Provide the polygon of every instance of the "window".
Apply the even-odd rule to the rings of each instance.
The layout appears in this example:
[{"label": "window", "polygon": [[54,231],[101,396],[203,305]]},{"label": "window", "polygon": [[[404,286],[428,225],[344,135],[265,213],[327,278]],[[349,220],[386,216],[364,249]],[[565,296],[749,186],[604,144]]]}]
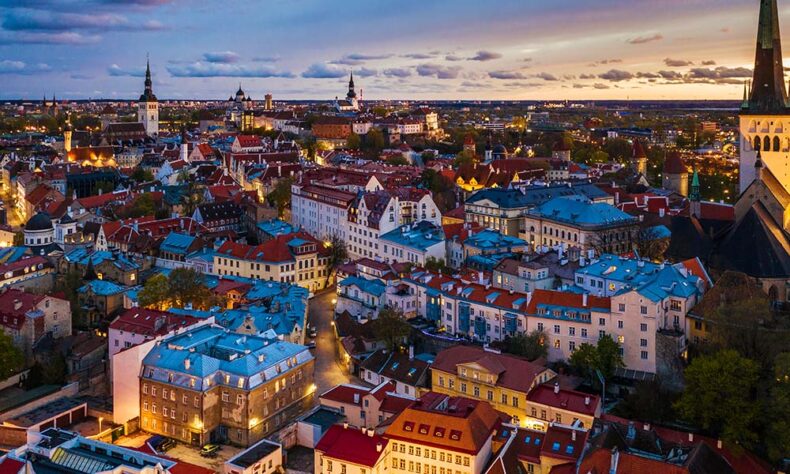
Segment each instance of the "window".
[{"label": "window", "polygon": [[624,337],[623,335],[619,335],[617,338],[619,344],[624,344]]},{"label": "window", "polygon": [[641,314],[647,314],[647,306],[641,306],[640,309]]},{"label": "window", "polygon": [[640,346],[643,347],[647,347],[648,343],[647,339],[643,339],[645,338],[641,339],[640,340]]},{"label": "window", "polygon": [[640,329],[642,332],[646,332],[648,328],[646,323],[641,323],[640,325]]},{"label": "window", "polygon": [[626,305],[624,303],[620,303],[618,306],[618,308],[620,312],[624,312],[626,308]]},{"label": "window", "polygon": [[606,322],[605,318],[599,318],[599,325],[601,326],[605,326]]},{"label": "window", "polygon": [[617,326],[619,329],[623,329],[624,325],[623,321],[622,320],[618,320],[617,325]]},{"label": "window", "polygon": [[558,325],[554,325],[554,332],[555,334],[559,334],[560,332],[560,326]]},{"label": "window", "polygon": [[554,342],[554,348],[559,349],[560,347],[560,341],[559,339],[555,339]]},{"label": "window", "polygon": [[569,336],[575,336],[575,327],[569,327]]},{"label": "window", "polygon": [[583,338],[587,338],[588,336],[587,330],[586,328],[582,328],[581,331],[581,337]]},{"label": "window", "polygon": [[647,360],[648,358],[648,352],[646,351],[641,351],[641,359],[643,360]]},{"label": "window", "polygon": [[670,310],[675,311],[681,311],[681,302],[678,300],[670,300]]},{"label": "window", "polygon": [[575,345],[575,341],[569,341],[569,349],[571,352],[575,351],[576,346]]}]

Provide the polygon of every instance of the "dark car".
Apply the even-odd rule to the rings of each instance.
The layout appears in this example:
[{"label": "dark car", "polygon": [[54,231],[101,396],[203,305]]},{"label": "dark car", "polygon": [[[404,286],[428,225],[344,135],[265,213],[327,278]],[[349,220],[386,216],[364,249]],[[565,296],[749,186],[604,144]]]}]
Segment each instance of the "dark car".
[{"label": "dark car", "polygon": [[174,439],[158,435],[154,436],[148,440],[148,444],[156,451],[161,452],[165,452],[172,448],[176,446],[176,442]]}]

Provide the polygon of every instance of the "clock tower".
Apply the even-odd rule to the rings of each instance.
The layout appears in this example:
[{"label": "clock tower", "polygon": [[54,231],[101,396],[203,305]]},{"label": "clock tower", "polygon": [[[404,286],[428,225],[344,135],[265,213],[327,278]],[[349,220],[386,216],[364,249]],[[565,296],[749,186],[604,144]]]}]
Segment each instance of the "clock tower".
[{"label": "clock tower", "polygon": [[143,123],[148,136],[154,138],[158,135],[159,127],[159,118],[158,101],[152,90],[152,82],[149,62],[147,61],[147,65],[145,79],[145,89],[138,102],[138,122]]}]

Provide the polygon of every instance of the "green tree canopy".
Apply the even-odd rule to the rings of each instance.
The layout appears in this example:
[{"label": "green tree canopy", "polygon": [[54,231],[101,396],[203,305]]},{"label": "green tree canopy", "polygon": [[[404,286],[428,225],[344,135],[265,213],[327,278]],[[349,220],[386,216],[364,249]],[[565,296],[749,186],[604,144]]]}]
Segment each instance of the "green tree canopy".
[{"label": "green tree canopy", "polygon": [[276,206],[278,211],[278,215],[281,219],[284,215],[286,207],[290,205],[291,197],[291,186],[293,182],[292,178],[288,177],[279,179],[273,191],[268,194],[267,198],[271,205]]},{"label": "green tree canopy", "polygon": [[570,364],[579,372],[586,375],[595,385],[598,378],[594,375],[596,371],[600,371],[606,380],[613,376],[615,369],[624,366],[619,345],[610,335],[605,334],[598,341],[596,345],[585,343],[581,344],[573,353],[569,359]]},{"label": "green tree canopy", "polygon": [[13,340],[11,336],[3,332],[0,332],[0,376],[3,380],[23,368],[25,361],[24,356],[20,350],[13,344]]},{"label": "green tree canopy", "polygon": [[711,355],[698,357],[685,369],[686,388],[675,407],[682,417],[706,430],[720,434],[725,440],[742,444],[748,447],[757,440],[755,425],[760,408],[754,401],[754,394],[759,376],[759,365],[752,360],[743,357],[733,350],[723,350]]},{"label": "green tree canopy", "polygon": [[349,135],[346,141],[346,148],[354,150],[359,150],[361,146],[362,142],[361,143],[361,138],[357,133],[353,133]]},{"label": "green tree canopy", "polygon": [[377,318],[371,322],[374,335],[378,340],[383,341],[388,350],[395,351],[406,339],[410,335],[411,328],[401,312],[395,308],[385,307],[379,313]]},{"label": "green tree canopy", "polygon": [[535,330],[527,334],[521,333],[506,339],[505,344],[506,351],[515,355],[521,356],[531,361],[546,357],[548,353],[548,348],[546,344],[546,336],[544,332],[539,330]]},{"label": "green tree canopy", "polygon": [[148,279],[145,283],[144,287],[138,292],[138,303],[143,307],[161,310],[166,310],[171,307],[170,300],[170,290],[168,278],[162,274],[158,274]]}]

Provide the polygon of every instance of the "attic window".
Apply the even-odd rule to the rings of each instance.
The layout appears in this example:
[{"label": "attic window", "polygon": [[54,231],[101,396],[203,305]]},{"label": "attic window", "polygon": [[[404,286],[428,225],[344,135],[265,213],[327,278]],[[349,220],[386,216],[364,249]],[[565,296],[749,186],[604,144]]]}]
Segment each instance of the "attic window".
[{"label": "attic window", "polygon": [[559,451],[560,449],[560,443],[558,442],[554,442],[552,445],[552,451]]},{"label": "attic window", "polygon": [[445,429],[441,427],[436,427],[434,431],[434,436],[440,438],[444,438]]},{"label": "attic window", "polygon": [[461,431],[457,430],[451,430],[450,435],[450,439],[455,441],[459,441],[461,437]]},{"label": "attic window", "polygon": [[425,424],[421,424],[419,427],[419,433],[425,435],[429,434],[430,426]]},{"label": "attic window", "polygon": [[570,444],[566,446],[566,451],[565,449],[566,454],[573,454],[574,450],[574,449],[573,445],[570,445]]},{"label": "attic window", "polygon": [[414,428],[414,423],[412,422],[405,422],[404,425],[404,431],[411,432],[413,432]]}]

